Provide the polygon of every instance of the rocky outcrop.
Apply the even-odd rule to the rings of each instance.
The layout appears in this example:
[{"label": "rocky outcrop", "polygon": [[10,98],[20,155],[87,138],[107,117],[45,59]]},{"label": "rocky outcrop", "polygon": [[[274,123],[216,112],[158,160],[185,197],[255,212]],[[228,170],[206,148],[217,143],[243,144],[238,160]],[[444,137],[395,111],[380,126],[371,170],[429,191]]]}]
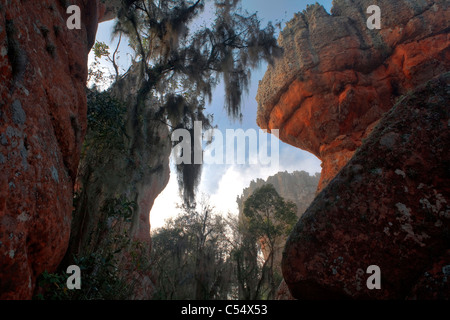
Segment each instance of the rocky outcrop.
[{"label": "rocky outcrop", "polygon": [[31,298],[37,276],[45,270],[53,271],[61,261],[68,245],[72,211],[73,186],[77,172],[81,146],[86,129],[86,101],[85,84],[87,76],[87,57],[95,38],[99,14],[98,1],[75,0],[70,3],[80,6],[82,17],[82,30],[68,30],[65,23],[69,16],[62,5],[63,1],[48,0],[44,1],[8,1],[0,3],[0,189],[0,299],[20,299]]},{"label": "rocky outcrop", "polygon": [[449,25],[450,15],[449,2],[444,0],[400,1],[381,0],[376,3],[381,8],[381,30],[369,30],[366,24],[370,14],[366,14],[367,7],[374,4],[372,0],[335,0],[331,16],[319,5],[309,6],[305,12],[297,14],[293,20],[289,22],[279,38],[279,45],[284,48],[284,56],[269,68],[260,84],[257,98],[259,105],[257,122],[260,127],[266,129],[280,129],[280,139],[288,143],[312,153],[322,160],[323,166],[319,191],[330,182],[339,171],[350,159],[384,113],[390,109],[397,98],[422,83],[450,69],[450,56]]},{"label": "rocky outcrop", "polygon": [[[378,184],[371,186],[378,176],[363,176],[358,178],[364,187],[353,191],[354,198],[346,208],[345,204],[337,206],[337,201],[343,197],[337,191],[347,192],[352,181],[333,179],[363,144],[385,113],[391,109],[397,99],[419,85],[450,69],[449,29],[450,9],[447,1],[376,1],[381,10],[381,29],[370,30],[365,23],[370,15],[365,10],[374,2],[362,0],[335,0],[330,16],[320,4],[310,6],[288,23],[278,39],[285,54],[270,67],[260,84],[257,99],[259,104],[257,122],[261,128],[280,129],[280,138],[284,141],[314,154],[323,161],[318,193],[331,182],[337,195],[329,207],[322,207],[325,195],[321,194],[301,220],[287,246],[283,267],[288,286],[296,298],[364,297],[389,298],[395,297],[430,298],[439,296],[448,271],[443,242],[448,241],[445,230],[430,237],[441,243],[429,251],[436,250],[435,261],[426,266],[430,270],[421,278],[405,267],[405,276],[400,275],[403,265],[394,270],[399,279],[415,278],[396,291],[391,287],[383,297],[379,291],[368,294],[361,273],[363,267],[344,273],[337,266],[343,256],[331,257],[331,250],[347,254],[346,267],[359,261],[370,262],[366,257],[378,255],[379,260],[393,260],[382,250],[393,244],[369,227],[376,234],[365,235],[358,219],[349,220],[352,215],[359,214],[362,220],[367,219],[366,211],[383,216],[398,213],[397,202],[412,210],[417,207],[416,199],[404,199],[396,201],[397,194],[390,191],[391,181],[384,180],[385,193],[376,193],[374,189],[383,190]],[[400,228],[407,235],[395,230],[396,243],[402,248],[403,242],[422,234],[408,229],[414,225],[391,216],[391,220],[404,223]],[[416,254],[419,259],[426,249],[420,253],[414,251],[402,252],[402,259],[413,261]],[[366,251],[358,257],[353,248],[366,239]],[[282,282],[279,292],[279,298],[291,298],[286,284]],[[368,162],[388,156],[377,151],[366,155]],[[418,194],[424,192],[422,199],[432,202],[429,191],[415,191],[407,186],[410,193]],[[446,212],[442,201],[435,199],[433,211],[439,201],[439,212]],[[382,175],[387,171],[382,167],[369,169]],[[396,167],[393,177],[399,178],[404,171]],[[382,207],[367,201],[365,197],[376,199]],[[322,223],[320,233],[317,230],[316,218]],[[332,232],[341,233],[342,237],[331,237]],[[414,171],[404,177],[413,180]],[[411,211],[411,219],[416,220],[415,211]],[[448,96],[441,106],[448,106]],[[428,129],[419,128],[424,136]],[[389,135],[383,138],[385,144],[390,139]],[[425,170],[417,165],[417,173]],[[327,199],[333,195],[326,189]],[[361,291],[354,292],[355,283]],[[440,158],[433,164],[438,168]],[[300,225],[309,227],[302,231]],[[436,286],[441,288],[433,291]]]},{"label": "rocky outcrop", "polygon": [[[445,73],[406,95],[382,118],[372,133],[358,150],[350,161],[317,197],[301,218],[287,241],[282,264],[284,277],[294,297],[302,299],[349,298],[360,299],[450,299],[450,257],[449,253],[450,243],[450,152],[450,73]],[[381,289],[369,290],[365,283],[370,275],[365,272],[370,265],[379,265],[381,272]]]}]

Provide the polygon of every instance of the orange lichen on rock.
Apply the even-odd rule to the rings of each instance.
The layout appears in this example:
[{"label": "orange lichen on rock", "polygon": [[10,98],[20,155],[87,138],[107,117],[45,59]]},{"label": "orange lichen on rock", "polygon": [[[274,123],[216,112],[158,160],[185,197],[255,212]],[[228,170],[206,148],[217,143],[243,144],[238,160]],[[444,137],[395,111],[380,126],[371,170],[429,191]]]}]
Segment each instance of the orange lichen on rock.
[{"label": "orange lichen on rock", "polygon": [[[450,174],[449,170],[450,158],[450,105],[450,73],[445,73],[412,91],[394,106],[379,122],[367,139],[350,160],[316,198],[299,221],[288,239],[283,256],[282,266],[284,278],[293,296],[298,299],[449,299],[450,291],[450,261],[448,237],[450,226]],[[372,290],[365,284],[370,275],[366,271],[372,264],[381,268],[381,290]]]},{"label": "orange lichen on rock", "polygon": [[[366,10],[372,2],[368,0],[343,1],[335,0],[331,15],[321,5],[312,5],[289,22],[278,40],[285,53],[270,66],[259,86],[257,123],[261,128],[280,129],[280,140],[312,153],[322,160],[322,171],[316,199],[298,222],[285,247],[282,266],[285,283],[280,286],[279,298],[290,298],[307,299],[347,298],[360,299],[448,299],[450,266],[448,251],[449,215],[449,171],[449,75],[444,73],[450,70],[450,39],[449,35],[450,3],[444,0],[410,1],[376,1],[382,12],[382,26],[380,30],[368,30]],[[375,263],[382,269],[382,290],[368,290],[366,269]],[[405,95],[403,99],[393,108],[400,97]]]},{"label": "orange lichen on rock", "polygon": [[280,35],[279,42],[284,49],[284,56],[269,67],[259,87],[257,99],[259,104],[257,122],[262,129],[280,129],[280,137],[283,141],[310,152],[323,161],[322,179],[319,185],[319,192],[335,176],[359,146],[382,115],[392,107],[396,99],[418,85],[450,69],[450,44],[448,30],[450,13],[448,1],[379,1],[383,21],[381,30],[369,30],[366,25],[367,16],[363,14],[371,1],[358,0],[350,6],[344,1],[335,1],[331,16],[319,5],[310,6],[304,13],[297,14]]},{"label": "orange lichen on rock", "polygon": [[64,256],[68,245],[72,215],[73,185],[76,177],[82,141],[86,130],[86,94],[87,64],[88,54],[95,38],[98,18],[97,1],[73,0],[72,4],[79,5],[82,13],[82,30],[69,30],[65,24],[69,16],[59,0],[46,0],[42,1],[9,1],[1,4],[0,23],[0,219],[0,299],[31,299],[35,284],[36,277],[45,270],[53,272]]}]

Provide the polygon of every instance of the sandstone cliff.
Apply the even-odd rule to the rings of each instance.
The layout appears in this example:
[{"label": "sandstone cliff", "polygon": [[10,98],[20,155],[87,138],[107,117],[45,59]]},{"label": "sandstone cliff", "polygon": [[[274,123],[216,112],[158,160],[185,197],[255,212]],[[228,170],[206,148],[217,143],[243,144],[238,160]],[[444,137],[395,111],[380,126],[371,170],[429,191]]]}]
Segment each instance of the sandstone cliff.
[{"label": "sandstone cliff", "polygon": [[0,5],[0,173],[0,299],[30,298],[34,289],[36,277],[45,270],[53,271],[60,262],[67,248],[70,232],[74,180],[76,176],[81,146],[86,129],[86,103],[85,84],[87,76],[87,56],[95,38],[99,13],[97,1],[76,0],[71,2],[80,7],[82,14],[82,30],[67,30],[66,23],[68,17],[61,1],[3,1]]},{"label": "sandstone cliff", "polygon": [[[143,112],[136,114],[135,108],[139,85],[142,80],[140,73],[133,67],[126,76],[113,85],[109,94],[124,104],[123,127],[119,127],[123,132],[118,139],[106,137],[106,141],[92,137],[92,130],[88,130],[86,140],[89,146],[85,146],[79,169],[77,180],[77,194],[69,249],[64,260],[64,266],[72,263],[72,256],[86,256],[92,253],[101,254],[113,248],[119,276],[134,287],[127,299],[151,299],[154,289],[149,266],[151,245],[150,228],[150,211],[156,198],[166,186],[170,177],[169,159],[171,151],[171,143],[168,126],[160,121],[154,121],[157,103],[152,104],[150,98]],[[107,147],[102,147],[105,142]]]},{"label": "sandstone cliff", "polygon": [[[81,30],[68,30],[66,23],[68,17],[65,1],[47,0],[26,2],[10,1],[6,4],[0,4],[0,108],[0,299],[28,299],[32,297],[38,276],[44,271],[53,272],[59,267],[64,273],[73,255],[99,250],[118,234],[107,228],[101,230],[100,225],[105,223],[102,209],[107,201],[121,197],[135,204],[133,216],[117,230],[126,231],[127,240],[135,249],[123,251],[119,258],[123,276],[131,282],[139,278],[133,298],[150,298],[153,285],[148,273],[139,271],[133,264],[131,254],[146,257],[151,245],[149,215],[154,200],[167,183],[169,175],[168,160],[170,149],[167,126],[149,121],[149,126],[128,122],[126,133],[129,138],[134,138],[135,146],[123,154],[110,154],[102,160],[102,164],[86,162],[93,150],[85,147],[83,157],[80,157],[87,124],[86,87],[88,54],[95,40],[98,23],[115,18],[120,2],[116,0],[77,0],[70,3],[81,8]],[[139,79],[132,72],[113,89],[112,96],[127,102],[126,106],[131,113],[134,100],[133,89]],[[74,213],[73,198],[75,182],[79,197]],[[109,217],[108,225],[118,224]]]},{"label": "sandstone cliff", "polygon": [[[449,201],[448,144],[448,74],[410,94],[383,118],[399,98],[418,86],[450,69],[449,29],[450,11],[448,1],[378,1],[381,11],[381,30],[368,30],[366,10],[373,2],[364,0],[344,1],[336,0],[330,16],[320,5],[309,6],[303,13],[297,14],[280,35],[279,42],[284,49],[284,56],[269,67],[260,85],[257,98],[259,104],[257,122],[262,128],[280,129],[280,137],[283,141],[313,153],[324,162],[318,192],[324,189],[299,221],[285,248],[283,271],[289,290],[282,284],[279,294],[281,298],[289,298],[289,291],[297,298],[448,298],[448,264]],[[366,286],[366,268],[377,263],[382,269],[384,290],[369,291]]]},{"label": "sandstone cliff", "polygon": [[[298,223],[287,242],[282,263],[284,277],[294,297],[308,299],[345,298],[369,299],[448,299],[450,292],[449,272],[450,260],[450,174],[449,170],[450,158],[449,150],[450,144],[450,73],[446,73],[408,94],[386,114],[363,145],[350,161],[317,197]],[[370,275],[365,272],[370,265],[377,265],[381,271],[381,290],[369,290],[365,283]]]},{"label": "sandstone cliff", "polygon": [[381,11],[381,30],[369,30],[365,24],[369,16],[365,11],[374,2],[369,0],[338,1],[334,2],[331,16],[319,5],[310,6],[304,13],[297,14],[280,35],[279,43],[284,49],[284,57],[271,66],[260,83],[257,98],[259,106],[257,122],[260,127],[266,129],[280,129],[280,138],[284,141],[312,153],[324,162],[319,190],[325,186],[349,160],[382,115],[392,107],[395,99],[423,82],[448,70],[450,66],[449,33],[450,10],[448,1],[443,0],[433,1],[378,1]]}]

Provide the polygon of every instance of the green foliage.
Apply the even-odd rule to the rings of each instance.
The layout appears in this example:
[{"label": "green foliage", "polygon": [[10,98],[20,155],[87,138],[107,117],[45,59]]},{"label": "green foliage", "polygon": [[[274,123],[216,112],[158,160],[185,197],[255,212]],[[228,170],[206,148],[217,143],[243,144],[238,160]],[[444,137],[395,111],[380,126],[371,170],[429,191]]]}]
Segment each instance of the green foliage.
[{"label": "green foliage", "polygon": [[109,91],[101,92],[95,89],[88,89],[87,94],[88,108],[87,112],[88,130],[85,141],[85,148],[95,148],[96,153],[111,152],[112,150],[123,151],[125,147],[125,143],[126,136],[125,132],[126,114],[126,109],[122,103],[113,97]]},{"label": "green foliage", "polygon": [[[103,42],[96,41],[92,49],[93,54],[94,52],[94,60],[89,67],[88,78],[88,83],[94,86],[94,90],[96,87],[100,87],[104,89],[110,87],[112,83],[120,77],[119,70],[116,59],[117,59],[118,50],[120,43],[120,41],[115,51],[111,55],[109,46]],[[114,76],[110,70],[102,65],[100,61],[105,61],[111,63],[114,68],[116,74]]]},{"label": "green foliage", "polygon": [[76,257],[73,263],[81,268],[81,290],[69,290],[66,283],[69,275],[62,271],[54,273],[48,273],[46,270],[38,279],[38,284],[40,293],[34,298],[38,300],[118,300],[125,299],[129,296],[131,289],[124,279],[120,278],[119,272],[114,255],[110,253],[106,255],[97,252],[81,257]]},{"label": "green foliage", "polygon": [[208,205],[202,205],[200,209],[185,207],[184,205],[182,214],[174,220],[169,220],[163,228],[156,230],[152,236],[153,251],[152,256],[153,272],[157,280],[156,286],[157,290],[153,298],[166,300],[179,299],[183,300],[194,299],[206,300],[217,299],[227,299],[231,291],[231,279],[232,267],[230,253],[229,240],[226,234],[226,224],[222,217],[213,213],[212,208]]},{"label": "green foliage", "polygon": [[256,15],[243,12],[240,6],[240,1],[232,0],[218,0],[212,1],[216,9],[215,20],[211,26],[201,26],[194,31],[190,30],[190,23],[204,11],[205,1],[186,1],[182,0],[150,1],[141,0],[123,8],[119,13],[119,17],[115,33],[123,33],[130,37],[130,46],[135,50],[137,59],[146,64],[145,72],[149,75],[153,75],[154,82],[175,77],[196,89],[198,95],[204,95],[211,98],[212,89],[218,82],[221,77],[224,81],[226,92],[226,107],[232,117],[239,116],[239,112],[242,94],[247,87],[250,74],[250,68],[255,68],[262,59],[271,62],[274,57],[281,53],[274,37],[274,27],[270,24],[263,30]]},{"label": "green foliage", "polygon": [[105,43],[96,41],[96,42],[93,47],[92,50],[96,58],[101,58],[107,56],[109,56],[110,52],[109,51],[109,46]]},{"label": "green foliage", "polygon": [[268,184],[256,190],[245,202],[244,207],[244,214],[249,220],[249,230],[258,237],[267,237],[270,242],[275,241],[275,239],[289,234],[297,220],[296,211],[296,205],[290,201],[286,201],[279,195],[271,184]]},{"label": "green foliage", "polygon": [[104,256],[112,257],[130,246],[131,241],[128,235],[133,215],[137,207],[136,202],[127,200],[123,195],[115,198],[109,198],[104,201],[100,211],[96,228],[92,230],[90,238],[90,247],[92,252],[102,252]]},{"label": "green foliage", "polygon": [[[69,276],[64,269],[53,273],[44,272],[38,279],[39,293],[34,299],[47,300],[114,300],[127,299],[131,295],[133,287],[131,283],[124,278],[120,269],[122,256],[125,251],[130,253],[132,257],[132,262],[136,268],[141,268],[145,264],[140,260],[142,256],[142,244],[136,241],[131,242],[126,231],[137,204],[122,197],[105,200],[97,226],[91,235],[89,250],[84,251],[74,256],[70,264],[80,266],[81,272],[81,290],[68,290],[66,283]],[[75,199],[75,205],[79,200]]]},{"label": "green foliage", "polygon": [[[267,299],[273,299],[280,280],[282,276],[275,271],[274,260],[275,251],[280,242],[290,233],[297,220],[296,213],[297,209],[295,204],[282,198],[271,184],[267,184],[257,189],[244,203],[244,214],[247,219],[246,227],[250,235],[251,233],[253,239],[257,239],[264,248],[263,251],[265,259],[262,269],[262,273],[261,280],[257,287],[257,294],[264,294],[262,285],[266,285],[268,289],[265,294]],[[264,284],[262,280],[266,280]]]},{"label": "green foliage", "polygon": [[258,201],[265,196],[270,196],[275,204],[282,205],[282,209],[277,215],[283,222],[269,222],[278,233],[267,235],[256,229],[257,222],[252,228],[252,221],[238,219],[230,216],[226,219],[219,215],[214,214],[211,206],[203,201],[201,207],[189,207],[185,205],[181,207],[183,211],[177,218],[166,221],[165,226],[153,232],[152,237],[152,272],[157,280],[156,285],[157,291],[153,299],[173,300],[200,299],[206,300],[213,299],[237,299],[250,300],[273,299],[276,287],[281,282],[282,276],[274,272],[273,259],[273,252],[264,258],[261,249],[261,239],[269,239],[275,243],[287,231],[277,225],[292,224],[296,220],[295,212],[295,206],[279,197],[271,185],[256,191],[256,196],[249,201],[249,205],[260,207]]},{"label": "green foliage", "polygon": [[[101,92],[94,87],[88,94],[88,129],[82,152],[78,181],[81,187],[76,212],[78,232],[75,240],[86,264],[96,263],[104,267],[105,274],[117,274],[115,258],[122,251],[126,251],[140,268],[145,268],[145,261],[139,253],[146,250],[140,244],[132,243],[128,236],[133,218],[133,206],[119,195],[125,194],[135,200],[138,196],[135,185],[118,186],[118,182],[129,181],[150,176],[144,164],[163,138],[158,125],[153,125],[151,121],[167,124],[173,129],[184,128],[192,133],[195,121],[202,121],[204,130],[212,126],[212,118],[205,113],[205,101],[212,98],[212,90],[223,80],[226,89],[225,106],[231,118],[237,119],[240,115],[241,96],[248,88],[251,70],[262,60],[270,61],[279,51],[274,35],[274,29],[270,24],[263,30],[256,15],[243,12],[236,0],[212,0],[216,9],[216,20],[210,25],[190,30],[191,24],[204,10],[205,1],[169,0],[124,1],[118,16],[116,34],[128,36],[130,46],[134,49],[133,64],[125,74],[119,75],[116,59],[117,48],[113,54],[105,43],[94,44],[95,65],[89,78],[102,84],[112,79],[101,70],[99,59],[105,59],[113,64],[116,72],[111,90]],[[189,213],[182,227],[177,221],[176,228],[160,236],[176,241],[180,249],[178,257],[169,250],[159,250],[155,263],[159,261],[161,282],[172,285],[160,297],[224,298],[231,292],[228,288],[231,259],[221,222],[205,212],[198,214],[189,205],[194,204],[195,191],[201,177],[201,165],[181,165],[177,168],[180,187]],[[194,283],[195,292],[173,290],[173,286],[187,288]],[[95,292],[111,292],[100,284],[94,282]],[[125,92],[122,88],[129,88],[131,83],[135,93]],[[84,295],[105,298],[107,294]],[[127,102],[126,108],[113,97]],[[159,241],[156,235],[155,246],[157,251]],[[123,176],[133,176],[128,181]],[[166,266],[177,266],[177,270]],[[178,270],[187,270],[184,274]],[[87,231],[82,228],[87,225]]]},{"label": "green foliage", "polygon": [[37,291],[42,291],[45,293],[40,293],[33,298],[39,300],[65,300],[70,298],[70,295],[66,286],[68,275],[61,273],[49,273],[45,270],[39,277],[37,283],[38,287],[41,289]]}]

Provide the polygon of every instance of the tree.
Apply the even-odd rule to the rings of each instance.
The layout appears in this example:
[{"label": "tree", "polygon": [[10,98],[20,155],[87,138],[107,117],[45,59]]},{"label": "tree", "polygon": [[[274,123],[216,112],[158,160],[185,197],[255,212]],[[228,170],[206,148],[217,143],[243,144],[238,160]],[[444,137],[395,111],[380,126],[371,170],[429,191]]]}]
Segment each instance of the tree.
[{"label": "tree", "polygon": [[[205,99],[211,100],[213,88],[223,79],[225,87],[225,106],[231,118],[239,118],[242,93],[247,90],[252,68],[256,68],[262,59],[270,63],[282,50],[277,46],[272,23],[262,30],[256,14],[249,14],[240,9],[240,0],[210,0],[216,10],[214,22],[210,26],[205,25],[191,29],[191,22],[200,17],[205,7],[206,0],[139,0],[135,1],[123,1],[123,5],[118,14],[118,21],[114,32],[119,35],[126,35],[130,40],[130,46],[135,50],[134,67],[143,77],[139,85],[137,100],[129,114],[129,120],[135,128],[139,128],[139,118],[147,107],[146,103],[151,96],[152,104],[159,106],[159,110],[155,112],[153,120],[168,123],[172,129],[184,128],[193,133],[195,121],[202,121],[205,130],[211,127],[212,118],[204,114]],[[201,166],[180,164],[177,168],[180,179],[180,188],[187,203],[194,201],[194,195],[201,173]],[[132,148],[142,145],[142,135],[130,135],[132,139]]]},{"label": "tree", "polygon": [[[119,58],[118,54],[119,47],[123,36],[119,36],[119,40],[115,50],[112,55],[110,52],[109,47],[106,43],[97,41],[93,46],[92,51],[94,54],[94,60],[90,66],[89,65],[88,79],[87,83],[95,89],[98,87],[104,88],[108,88],[113,82],[119,80],[120,76],[119,66],[117,59]],[[115,73],[113,76],[108,68],[102,67],[101,62],[102,59],[112,64]]]},{"label": "tree", "polygon": [[260,258],[258,247],[257,245],[258,239],[250,233],[247,225],[240,218],[230,216],[228,219],[228,224],[231,228],[232,232],[231,242],[232,240],[232,250],[231,255],[233,262],[233,268],[235,273],[233,279],[237,288],[237,293],[236,295],[239,300],[259,300],[262,298],[264,287],[263,288],[264,278],[263,267],[264,261]]},{"label": "tree", "polygon": [[277,245],[292,229],[297,220],[295,204],[282,198],[271,184],[267,184],[254,192],[244,203],[244,214],[248,221],[248,232],[259,241],[265,260],[262,269],[262,277],[266,277],[269,288],[268,299],[273,299],[275,295],[276,285],[281,279],[276,279],[274,271],[274,256]]},{"label": "tree", "polygon": [[[101,95],[95,91],[90,102],[93,127],[84,147],[79,167],[76,185],[80,196],[77,202],[73,223],[73,234],[67,257],[103,248],[92,248],[90,229],[95,237],[105,238],[94,242],[101,244],[109,241],[110,233],[97,234],[95,227],[105,217],[100,213],[110,199],[125,199],[137,205],[126,225],[130,239],[138,238],[137,227],[149,210],[147,201],[140,201],[150,189],[155,191],[153,182],[165,180],[171,148],[170,130],[184,128],[193,133],[195,121],[202,121],[204,130],[212,127],[213,118],[205,112],[206,100],[211,100],[214,87],[222,80],[226,89],[225,106],[232,118],[239,118],[241,97],[249,85],[250,70],[263,60],[270,62],[280,51],[274,37],[274,27],[270,24],[262,30],[257,15],[243,12],[240,8],[238,0],[209,0],[216,10],[213,25],[192,28],[192,22],[202,14],[207,0],[123,0],[115,30],[116,35],[128,40],[134,54],[132,64],[127,72],[119,75],[116,63],[117,49],[111,54],[106,46],[99,44],[94,47],[96,57],[104,57],[112,63],[116,71],[113,85]],[[201,165],[190,165],[182,164],[177,167],[180,190],[187,206],[193,207],[196,189],[201,176]],[[129,275],[140,274],[126,270],[130,254],[126,248],[118,269]],[[118,103],[117,112],[111,117],[106,113],[110,98]],[[149,252],[150,242],[145,246],[144,253]],[[105,139],[112,133],[114,140]],[[79,135],[84,131],[79,127]],[[75,119],[73,125],[77,127]]]},{"label": "tree", "polygon": [[183,300],[188,299],[206,300],[219,299],[227,299],[231,289],[231,269],[230,251],[225,222],[222,216],[215,214],[213,209],[206,199],[197,207],[188,207],[184,205],[180,207],[183,211],[178,218],[169,220],[164,227],[155,231],[153,235],[153,247],[152,258],[153,270],[157,280],[155,299],[179,299]]},{"label": "tree", "polygon": [[[197,206],[191,207],[184,204],[179,207],[183,211],[177,218],[168,220],[164,227],[154,231],[152,235],[153,243],[152,257],[153,273],[156,279],[157,292],[154,299],[196,299],[205,300],[234,298],[244,300],[257,300],[274,297],[277,280],[274,275],[273,254],[277,243],[289,232],[296,220],[296,209],[293,203],[283,200],[270,184],[257,190],[246,202],[247,220],[243,221],[230,215],[226,219],[216,213],[206,198]],[[267,243],[263,249],[264,257],[261,253],[261,243]]]}]

